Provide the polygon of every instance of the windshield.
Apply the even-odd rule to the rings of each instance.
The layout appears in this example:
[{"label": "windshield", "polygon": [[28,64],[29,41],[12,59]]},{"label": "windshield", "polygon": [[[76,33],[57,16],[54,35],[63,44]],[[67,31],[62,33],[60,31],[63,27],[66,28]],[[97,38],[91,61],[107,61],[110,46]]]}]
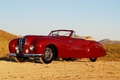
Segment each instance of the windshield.
[{"label": "windshield", "polygon": [[68,36],[66,37],[70,36],[71,32],[72,31],[52,31],[50,35],[48,36]]}]

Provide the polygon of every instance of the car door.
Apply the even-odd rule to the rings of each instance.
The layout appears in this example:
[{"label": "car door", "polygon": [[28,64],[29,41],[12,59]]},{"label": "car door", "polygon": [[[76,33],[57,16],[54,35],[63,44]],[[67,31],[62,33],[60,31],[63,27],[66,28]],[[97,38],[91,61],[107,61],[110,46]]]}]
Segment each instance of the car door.
[{"label": "car door", "polygon": [[60,57],[68,58],[72,56],[71,54],[72,48],[72,46],[70,42],[70,38],[66,37],[62,37],[64,38],[60,38],[58,42],[60,43],[57,43],[58,48],[59,56]]},{"label": "car door", "polygon": [[70,53],[71,57],[77,57],[75,58],[80,57],[85,57],[86,55],[86,51],[88,43],[87,41],[83,39],[71,38],[70,37],[69,43],[71,46],[71,52]]}]

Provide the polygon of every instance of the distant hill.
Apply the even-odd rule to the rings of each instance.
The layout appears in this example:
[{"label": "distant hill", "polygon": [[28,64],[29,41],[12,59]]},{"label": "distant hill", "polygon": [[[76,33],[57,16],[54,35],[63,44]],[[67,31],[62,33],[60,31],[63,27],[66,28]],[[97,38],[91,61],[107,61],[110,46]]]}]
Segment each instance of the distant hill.
[{"label": "distant hill", "polygon": [[102,39],[104,40],[99,41],[100,43],[105,44],[120,44],[120,41],[107,39]]},{"label": "distant hill", "polygon": [[3,30],[0,30],[0,40],[1,38],[8,41],[14,38],[18,37],[18,36],[7,32]]},{"label": "distant hill", "polygon": [[9,52],[9,47],[8,49],[9,42],[13,39],[19,37],[17,36],[2,30],[0,30],[0,57],[7,55]]}]

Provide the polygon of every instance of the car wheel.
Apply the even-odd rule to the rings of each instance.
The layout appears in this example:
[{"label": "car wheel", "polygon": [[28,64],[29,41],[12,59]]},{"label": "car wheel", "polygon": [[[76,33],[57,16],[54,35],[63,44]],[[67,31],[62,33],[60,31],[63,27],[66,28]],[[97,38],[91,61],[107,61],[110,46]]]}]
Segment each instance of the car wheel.
[{"label": "car wheel", "polygon": [[98,58],[89,58],[91,62],[95,62],[97,59]]},{"label": "car wheel", "polygon": [[45,51],[42,57],[40,57],[40,62],[42,63],[46,63],[47,64],[51,63],[54,57],[54,54],[51,48],[47,47],[45,50]]},{"label": "car wheel", "polygon": [[18,62],[22,63],[23,62],[27,61],[28,60],[27,56],[26,58],[19,58],[15,57],[15,61]]}]

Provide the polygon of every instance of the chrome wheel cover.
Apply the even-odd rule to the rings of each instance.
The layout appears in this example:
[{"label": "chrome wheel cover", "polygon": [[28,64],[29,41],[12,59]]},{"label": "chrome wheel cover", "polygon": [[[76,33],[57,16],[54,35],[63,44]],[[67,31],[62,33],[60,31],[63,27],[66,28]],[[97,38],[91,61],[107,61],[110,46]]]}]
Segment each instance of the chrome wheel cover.
[{"label": "chrome wheel cover", "polygon": [[43,54],[44,59],[48,61],[52,59],[53,55],[53,54],[50,48],[46,48],[44,55]]}]

